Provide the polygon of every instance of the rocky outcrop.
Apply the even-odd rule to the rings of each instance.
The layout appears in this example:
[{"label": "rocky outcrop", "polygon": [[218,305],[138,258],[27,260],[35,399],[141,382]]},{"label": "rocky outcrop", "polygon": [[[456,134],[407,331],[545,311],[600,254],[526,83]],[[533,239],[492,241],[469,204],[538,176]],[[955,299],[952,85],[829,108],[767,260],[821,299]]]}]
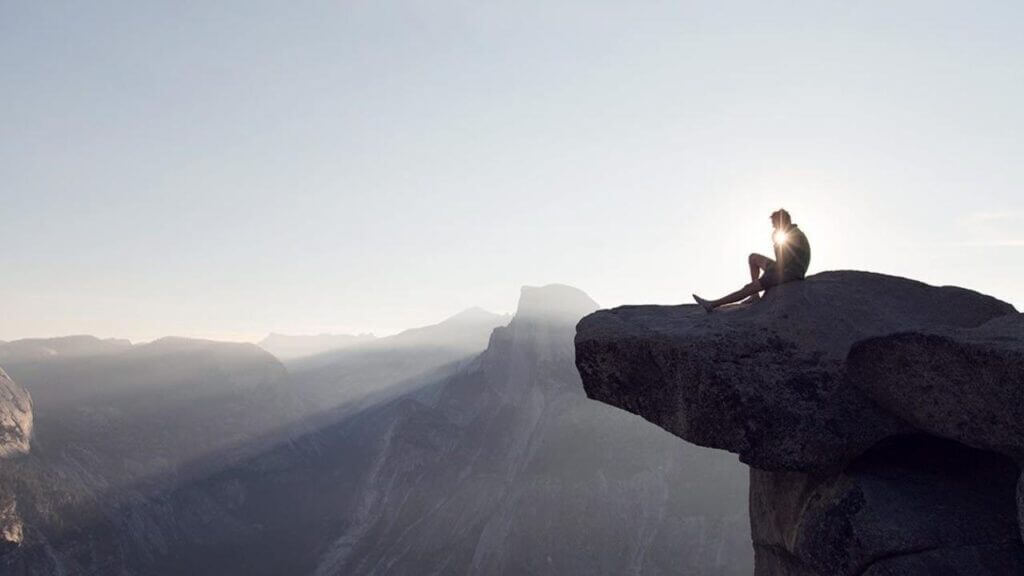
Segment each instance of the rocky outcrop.
[{"label": "rocky outcrop", "polygon": [[758,574],[857,575],[908,574],[1024,574],[1024,556],[1017,507],[1022,498],[1018,478],[1024,450],[1024,318],[1008,304],[963,288],[930,286],[906,279],[861,272],[827,272],[770,290],[760,303],[723,309],[709,315],[696,306],[633,306],[596,312],[578,323],[576,361],[588,396],[635,413],[690,442],[736,452],[751,469],[751,520]]},{"label": "rocky outcrop", "polygon": [[920,430],[979,448],[1004,453],[1018,460],[1024,459],[1024,314],[1011,314],[988,322],[977,328],[924,333],[906,332],[868,339],[853,346],[847,362],[849,381],[883,409]]},{"label": "rocky outcrop", "polygon": [[16,455],[28,453],[33,424],[32,405],[31,398],[26,390],[13,381],[4,371],[0,368],[0,458],[6,458]]},{"label": "rocky outcrop", "polygon": [[23,522],[17,511],[16,499],[7,487],[3,487],[0,491],[0,558],[17,547],[23,542]]},{"label": "rocky outcrop", "polygon": [[[2,460],[29,453],[33,419],[31,398],[26,390],[13,381],[4,371],[0,368],[0,468],[6,465]],[[0,475],[0,557],[19,546],[23,540],[23,522],[17,511],[17,498],[5,475]]]}]

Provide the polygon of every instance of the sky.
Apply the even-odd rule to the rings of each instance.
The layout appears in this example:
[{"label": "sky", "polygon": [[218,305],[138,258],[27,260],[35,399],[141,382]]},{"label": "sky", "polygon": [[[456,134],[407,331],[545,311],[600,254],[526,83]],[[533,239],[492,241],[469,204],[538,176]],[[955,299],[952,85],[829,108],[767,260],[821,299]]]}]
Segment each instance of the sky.
[{"label": "sky", "polygon": [[743,285],[749,252],[771,253],[769,213],[784,206],[812,241],[811,271],[863,269],[972,288],[1024,306],[1024,35],[1024,4],[1013,2],[596,2],[592,1],[64,2],[0,1],[0,340],[84,333],[143,341],[167,335],[253,340],[267,333],[391,332],[440,320],[470,306],[513,312],[521,285],[571,284],[603,304],[689,302],[692,291],[712,298]]}]

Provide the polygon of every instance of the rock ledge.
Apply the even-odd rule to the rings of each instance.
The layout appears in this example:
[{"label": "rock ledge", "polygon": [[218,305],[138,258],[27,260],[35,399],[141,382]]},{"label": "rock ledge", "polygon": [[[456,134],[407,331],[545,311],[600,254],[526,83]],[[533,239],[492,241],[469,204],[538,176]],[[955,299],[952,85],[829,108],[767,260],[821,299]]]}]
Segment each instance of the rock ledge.
[{"label": "rock ledge", "polygon": [[821,273],[768,291],[760,303],[721,309],[709,315],[696,306],[627,306],[588,315],[577,325],[576,362],[588,396],[639,415],[691,443],[733,451],[751,467],[751,521],[759,574],[979,574],[1024,574],[1024,551],[1015,507],[1024,494],[1024,478],[1016,488],[1024,451],[1024,317],[1005,302],[963,288],[931,286],[903,278],[853,271]]}]

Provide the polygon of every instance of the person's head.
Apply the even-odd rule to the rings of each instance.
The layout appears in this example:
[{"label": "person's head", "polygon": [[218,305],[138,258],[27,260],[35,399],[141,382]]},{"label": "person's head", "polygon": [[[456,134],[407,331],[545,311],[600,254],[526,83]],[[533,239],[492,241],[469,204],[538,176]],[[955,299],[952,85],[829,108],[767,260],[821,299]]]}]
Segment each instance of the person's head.
[{"label": "person's head", "polygon": [[777,229],[783,229],[788,228],[791,224],[791,218],[789,212],[781,208],[771,214],[771,219],[773,227]]}]

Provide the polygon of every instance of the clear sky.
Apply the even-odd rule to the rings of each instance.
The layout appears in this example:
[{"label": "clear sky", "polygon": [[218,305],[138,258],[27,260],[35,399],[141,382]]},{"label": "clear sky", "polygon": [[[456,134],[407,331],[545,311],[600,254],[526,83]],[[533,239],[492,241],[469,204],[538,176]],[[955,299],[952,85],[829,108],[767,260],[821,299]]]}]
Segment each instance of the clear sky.
[{"label": "clear sky", "polygon": [[168,334],[253,339],[267,332],[388,332],[433,322],[472,305],[511,312],[522,284],[567,283],[585,290],[601,304],[688,302],[691,291],[714,297],[743,283],[749,251],[770,252],[768,214],[781,205],[790,210],[813,244],[812,270],[861,268],[979,289],[1024,307],[1024,161],[1024,4],[1017,2],[596,2],[592,1],[60,2],[0,1],[0,339],[82,333],[146,340]]}]

